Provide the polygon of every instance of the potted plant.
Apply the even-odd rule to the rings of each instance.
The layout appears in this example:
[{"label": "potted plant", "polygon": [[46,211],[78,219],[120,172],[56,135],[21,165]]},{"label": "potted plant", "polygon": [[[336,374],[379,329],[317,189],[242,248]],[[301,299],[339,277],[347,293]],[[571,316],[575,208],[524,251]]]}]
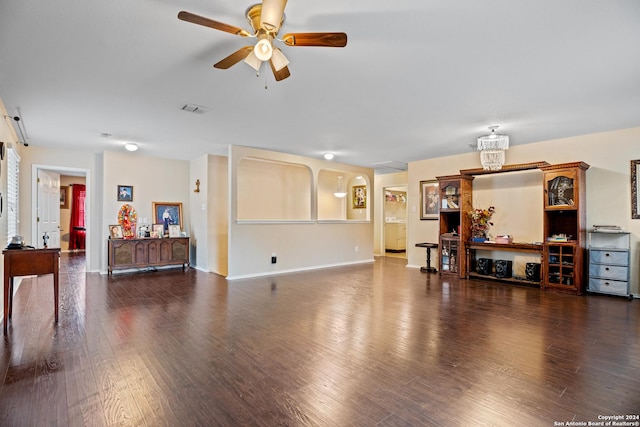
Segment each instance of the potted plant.
[{"label": "potted plant", "polygon": [[495,206],[491,206],[486,209],[475,208],[469,213],[471,220],[471,229],[472,241],[477,242],[483,242],[488,240],[488,231],[492,224],[491,219],[495,211]]}]

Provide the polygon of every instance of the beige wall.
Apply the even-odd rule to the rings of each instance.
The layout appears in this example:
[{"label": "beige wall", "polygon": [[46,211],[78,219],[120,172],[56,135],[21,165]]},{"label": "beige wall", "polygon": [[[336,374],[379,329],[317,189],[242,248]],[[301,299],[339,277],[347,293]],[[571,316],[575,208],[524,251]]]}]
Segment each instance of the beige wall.
[{"label": "beige wall", "polygon": [[101,210],[102,218],[101,226],[97,230],[97,238],[102,242],[100,253],[101,265],[100,269],[104,272],[107,268],[106,241],[108,234],[108,225],[117,223],[119,210],[125,202],[117,202],[117,185],[133,185],[133,201],[129,202],[137,212],[138,222],[145,218],[149,224],[154,222],[152,208],[152,202],[172,202],[182,203],[183,229],[188,235],[191,231],[190,222],[190,194],[193,189],[189,173],[190,163],[186,161],[143,156],[137,153],[121,152],[109,152],[103,152],[103,187],[104,191]]},{"label": "beige wall", "polygon": [[[507,164],[513,164],[544,161],[554,164],[577,161],[583,161],[591,165],[587,173],[587,224],[590,229],[595,224],[615,224],[632,233],[631,244],[631,293],[640,294],[638,280],[640,267],[640,220],[631,220],[630,173],[630,160],[640,159],[640,127],[615,131],[547,141],[512,147],[507,151]],[[490,184],[478,182],[479,189],[476,194],[474,185],[474,206],[481,207],[494,203],[497,210],[494,233],[513,233],[518,240],[540,240],[543,232],[536,229],[541,222],[542,209],[541,182],[539,188],[535,188],[535,174],[525,177],[518,177],[519,172],[506,174]],[[410,163],[408,174],[410,204],[408,222],[408,263],[412,268],[424,265],[424,250],[413,247],[416,242],[438,242],[438,225],[436,221],[420,221],[417,207],[419,202],[419,181],[433,179],[437,176],[456,174],[462,169],[480,167],[478,153],[474,151],[461,155],[419,161]],[[514,225],[514,221],[525,226]]]},{"label": "beige wall", "polygon": [[[354,176],[359,175],[364,177],[366,182],[373,183],[373,169],[359,167],[316,159],[236,146],[230,148],[230,185],[229,264],[228,274],[230,278],[246,277],[331,266],[373,261],[373,226],[371,221],[317,221],[317,201],[318,177],[321,170],[326,169],[344,171]],[[311,221],[237,221],[238,192],[246,190],[237,186],[238,165],[243,158],[260,158],[287,163],[305,165],[311,172],[312,179],[310,183],[311,211]],[[278,260],[276,265],[270,262],[272,253],[276,253]],[[369,204],[373,201],[373,191],[370,191]]]}]

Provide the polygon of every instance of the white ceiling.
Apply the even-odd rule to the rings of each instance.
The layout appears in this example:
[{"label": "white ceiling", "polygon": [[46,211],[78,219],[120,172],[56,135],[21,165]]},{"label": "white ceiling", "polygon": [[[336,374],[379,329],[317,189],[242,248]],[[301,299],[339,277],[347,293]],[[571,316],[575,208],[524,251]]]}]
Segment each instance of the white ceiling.
[{"label": "white ceiling", "polygon": [[[75,1],[1,0],[0,5],[0,95],[11,115],[21,115],[30,146],[99,151],[121,149],[124,139],[137,142],[143,155],[192,159],[205,153],[224,154],[229,143],[317,157],[326,151],[336,152],[335,161],[370,167],[376,162],[405,162],[467,152],[488,126],[496,124],[511,137],[512,145],[640,126],[640,0],[467,0],[445,1],[414,0],[288,1],[282,32],[345,31],[349,37],[346,48],[282,47],[290,62],[291,78],[276,83],[270,71],[256,78],[254,70],[242,62],[227,70],[213,69],[213,64],[252,40],[178,20],[178,11],[184,10],[250,30],[243,11],[252,4],[229,0],[93,0]],[[186,103],[211,108],[204,114],[190,114],[179,109]]]}]

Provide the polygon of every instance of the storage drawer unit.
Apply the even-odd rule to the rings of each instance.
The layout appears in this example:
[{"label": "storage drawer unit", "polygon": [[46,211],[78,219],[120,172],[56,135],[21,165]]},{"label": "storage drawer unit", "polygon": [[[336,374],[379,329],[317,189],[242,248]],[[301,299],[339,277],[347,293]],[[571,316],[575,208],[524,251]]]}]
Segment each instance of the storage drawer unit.
[{"label": "storage drawer unit", "polygon": [[593,231],[589,233],[589,265],[588,270],[589,274],[588,289],[589,292],[600,293],[631,297],[629,283],[629,257],[630,233],[624,232],[603,232]]}]

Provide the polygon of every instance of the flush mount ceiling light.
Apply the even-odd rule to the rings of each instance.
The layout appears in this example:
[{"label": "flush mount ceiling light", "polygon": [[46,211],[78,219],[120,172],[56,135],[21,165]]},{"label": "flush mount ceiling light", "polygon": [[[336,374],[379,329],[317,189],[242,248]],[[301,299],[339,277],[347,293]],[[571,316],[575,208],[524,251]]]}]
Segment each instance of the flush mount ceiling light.
[{"label": "flush mount ceiling light", "polygon": [[338,198],[343,198],[347,196],[345,185],[342,176],[338,176],[338,182],[336,192],[334,192],[334,196]]},{"label": "flush mount ceiling light", "polygon": [[127,151],[133,152],[137,150],[138,150],[138,146],[136,143],[128,142],[130,143],[126,143],[125,146],[124,146]]},{"label": "flush mount ceiling light", "polygon": [[482,136],[477,139],[477,150],[480,151],[480,159],[484,170],[500,170],[505,162],[505,152],[509,147],[509,136],[496,133],[496,129],[500,126],[490,126],[489,129],[492,132],[488,135]]},{"label": "flush mount ceiling light", "polygon": [[324,154],[324,158],[327,160],[332,160],[334,158],[334,154],[329,152]]}]

